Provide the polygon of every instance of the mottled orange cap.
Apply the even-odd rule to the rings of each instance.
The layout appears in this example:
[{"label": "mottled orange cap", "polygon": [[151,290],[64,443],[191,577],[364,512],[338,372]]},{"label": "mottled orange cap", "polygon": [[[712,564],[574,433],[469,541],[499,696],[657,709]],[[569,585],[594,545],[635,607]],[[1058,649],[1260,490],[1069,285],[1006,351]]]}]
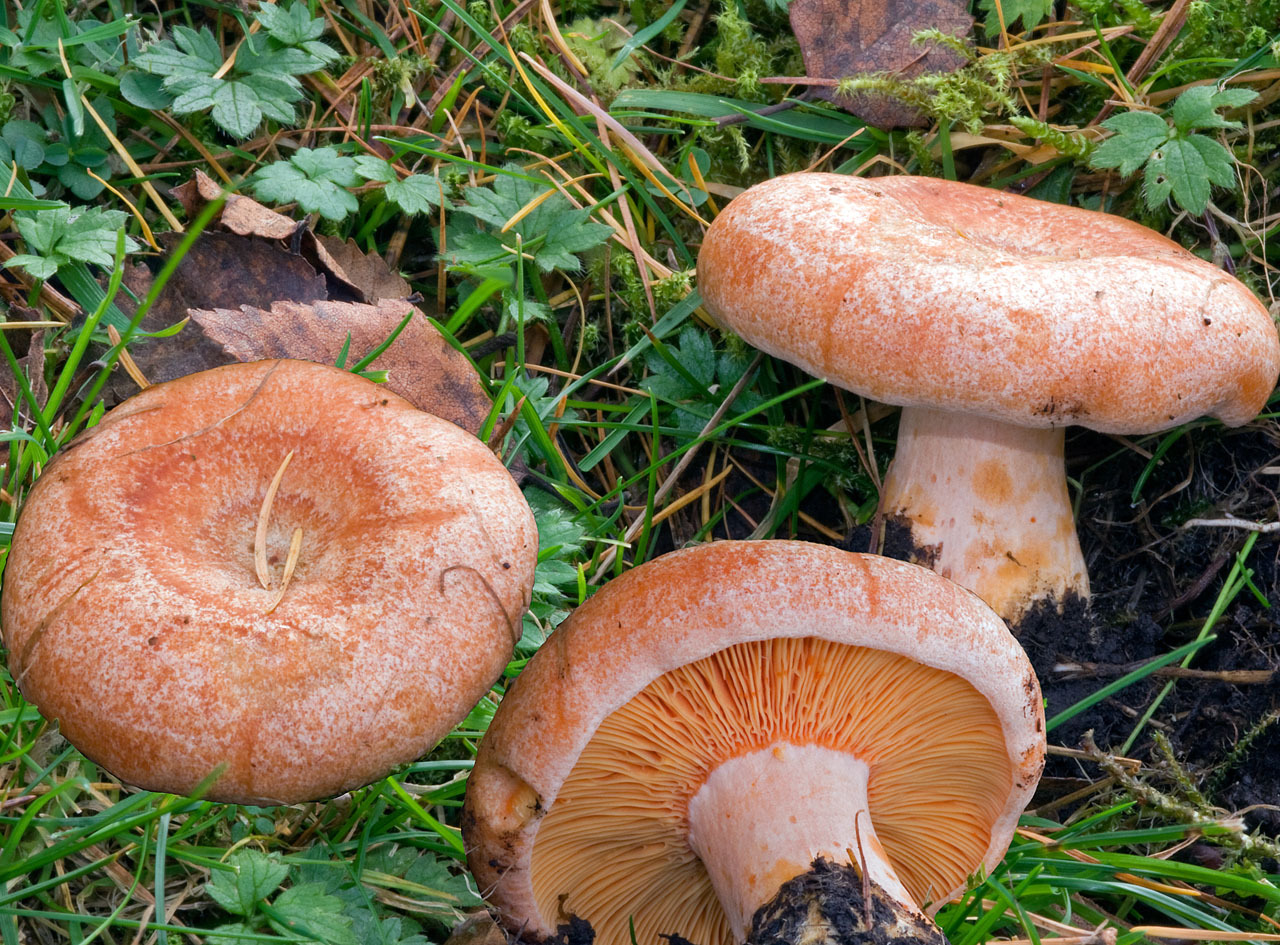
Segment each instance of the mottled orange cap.
[{"label": "mottled orange cap", "polygon": [[[469,711],[509,660],[530,596],[537,549],[536,524],[514,481],[483,442],[365,379],[330,366],[298,361],[265,361],[217,368],[148,388],[109,413],[50,462],[27,498],[13,538],[0,606],[10,669],[25,696],[83,753],[126,782],[157,791],[187,793],[220,768],[208,798],[246,803],[286,803],[327,796],[367,783],[426,751]],[[255,538],[267,488],[290,452],[260,543]],[[301,531],[295,569],[280,595],[291,541]],[[266,588],[255,567],[257,547],[266,551]]]},{"label": "mottled orange cap", "polygon": [[884,403],[968,412],[1020,426],[1053,427],[1078,423],[1100,431],[1133,434],[1161,430],[1207,414],[1233,426],[1251,420],[1266,402],[1280,372],[1280,341],[1268,311],[1243,283],[1150,229],[1118,217],[954,182],[907,176],[868,179],[828,173],[795,173],[756,185],[734,199],[709,227],[698,258],[698,285],[708,312],[750,343],[831,382]]}]

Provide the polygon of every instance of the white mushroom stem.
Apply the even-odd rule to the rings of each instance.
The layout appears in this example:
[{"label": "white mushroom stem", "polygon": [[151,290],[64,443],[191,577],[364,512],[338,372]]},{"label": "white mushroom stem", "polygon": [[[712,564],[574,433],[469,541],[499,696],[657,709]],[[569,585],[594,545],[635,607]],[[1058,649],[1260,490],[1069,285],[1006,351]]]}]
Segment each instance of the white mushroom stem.
[{"label": "white mushroom stem", "polygon": [[923,564],[975,592],[1005,620],[1015,624],[1037,600],[1048,599],[1061,604],[1071,591],[1085,599],[1089,594],[1088,576],[1077,536],[1065,474],[1062,429],[1023,428],[997,421],[919,407],[903,408],[895,455],[885,478],[879,511],[888,518],[906,518]]},{"label": "white mushroom stem", "polygon": [[889,864],[872,826],[867,800],[868,766],[849,754],[818,746],[798,746],[782,743],[722,762],[688,803],[689,843],[703,862],[737,942],[745,941],[756,910],[773,898],[784,882],[809,870],[814,859],[822,855],[838,863],[854,865],[911,912],[920,910]]}]

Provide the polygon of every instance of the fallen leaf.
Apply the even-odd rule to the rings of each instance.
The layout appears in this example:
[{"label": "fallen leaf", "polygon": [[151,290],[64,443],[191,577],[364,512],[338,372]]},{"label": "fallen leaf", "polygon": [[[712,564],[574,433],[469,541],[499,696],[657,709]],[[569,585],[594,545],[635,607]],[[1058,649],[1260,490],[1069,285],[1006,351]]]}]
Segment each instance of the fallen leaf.
[{"label": "fallen leaf", "polygon": [[[266,207],[250,198],[235,194],[229,194],[216,222],[228,231],[244,236],[255,236],[267,239],[289,240],[300,226],[299,222]],[[222,186],[198,169],[195,176],[184,184],[172,188],[172,193],[185,209],[188,219],[193,219],[208,204],[223,194]]]},{"label": "fallen leaf", "polygon": [[[18,360],[37,403],[43,408],[47,400],[48,390],[44,375],[45,354],[44,349],[45,330],[41,329],[32,330],[12,329],[6,331],[6,338],[14,352],[27,351]],[[29,404],[23,399],[17,378],[11,370],[0,370],[0,425],[5,429],[30,430],[33,426]],[[8,307],[7,321],[42,321],[41,313],[24,305],[13,303]]]},{"label": "fallen leaf", "polygon": [[[950,47],[935,43],[912,43],[913,34],[929,28],[962,38],[968,35],[974,24],[964,0],[866,0],[850,3],[845,0],[792,0],[789,10],[791,24],[802,51],[807,74],[812,78],[835,79],[882,73],[892,78],[909,79],[924,73],[953,71],[965,63],[965,57]],[[837,96],[834,88],[814,87],[815,95],[846,109],[873,126],[883,127],[920,126],[925,121],[918,111],[899,100],[885,95],[860,94],[851,97]]]},{"label": "fallen leaf", "polygon": [[[305,260],[282,249],[277,242],[207,231],[191,247],[140,325],[142,332],[160,331],[184,320],[190,308],[230,308],[245,302],[282,299],[303,302],[327,297],[326,281]],[[229,362],[219,346],[189,326],[174,336],[133,342],[129,349],[142,374],[154,384]],[[126,267],[124,285],[140,300],[150,292],[154,277],[166,260],[157,257]],[[110,406],[137,392],[137,386],[120,371],[111,380],[103,395]],[[162,246],[170,250],[182,237],[172,233],[159,236]],[[115,301],[130,316],[136,308],[123,292]]]},{"label": "fallen leaf", "polygon": [[[380,299],[405,299],[413,292],[408,282],[390,268],[382,258],[362,251],[353,240],[343,241],[335,237],[323,236],[307,233],[303,240],[303,255],[311,260],[321,272],[341,282],[353,296],[353,300],[374,304]],[[337,295],[331,286],[330,298]]]},{"label": "fallen leaf", "polygon": [[388,372],[387,387],[424,410],[448,420],[473,433],[478,433],[492,406],[480,380],[467,358],[452,348],[422,313],[404,300],[383,300],[375,305],[337,301],[316,301],[311,303],[273,302],[268,310],[244,304],[235,309],[193,309],[189,314],[207,340],[217,344],[229,359],[248,361],[278,357],[298,358],[333,364],[350,336],[347,365],[351,367],[390,336],[406,315],[413,315],[394,343],[368,367]]}]

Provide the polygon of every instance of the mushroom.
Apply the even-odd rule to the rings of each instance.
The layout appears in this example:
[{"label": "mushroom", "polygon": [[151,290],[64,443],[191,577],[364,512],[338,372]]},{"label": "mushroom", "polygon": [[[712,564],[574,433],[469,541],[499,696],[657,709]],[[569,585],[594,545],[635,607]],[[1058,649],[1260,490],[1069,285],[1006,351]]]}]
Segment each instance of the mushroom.
[{"label": "mushroom", "polygon": [[1061,606],[1072,594],[1087,599],[1090,589],[1065,477],[1062,428],[1074,422],[1102,432],[1133,434],[1159,431],[1207,414],[1235,426],[1254,418],[1273,390],[1280,367],[1280,343],[1270,314],[1242,283],[1153,231],[1121,218],[953,182],[913,177],[865,179],[825,173],[797,173],[756,185],[733,200],[707,231],[698,260],[699,287],[708,312],[753,345],[853,392],[903,407],[896,453],[884,482],[879,513],[908,525],[921,561],[975,591],[1011,624],[1042,598]]},{"label": "mushroom", "polygon": [[531,591],[537,546],[534,518],[513,480],[485,444],[370,381],[330,366],[285,360],[228,365],[150,387],[113,410],[50,461],[28,496],[12,539],[0,607],[10,671],[26,697],[83,753],[128,783],[159,791],[188,794],[216,775],[207,798],[244,803],[287,803],[327,796],[367,783],[426,751],[471,709],[509,661]]},{"label": "mushroom", "polygon": [[1024,654],[998,617],[974,595],[918,565],[798,541],[724,541],[670,553],[614,579],[563,622],[508,690],[480,746],[464,803],[463,832],[472,873],[508,928],[536,942],[574,921],[590,923],[600,945],[627,945],[669,935],[699,945],[730,945],[808,921],[803,895],[820,888],[817,912],[864,909],[820,890],[871,888],[877,924],[901,921],[934,941],[942,938],[924,913],[964,890],[968,876],[999,863],[1044,765],[1044,722],[1038,683]]}]

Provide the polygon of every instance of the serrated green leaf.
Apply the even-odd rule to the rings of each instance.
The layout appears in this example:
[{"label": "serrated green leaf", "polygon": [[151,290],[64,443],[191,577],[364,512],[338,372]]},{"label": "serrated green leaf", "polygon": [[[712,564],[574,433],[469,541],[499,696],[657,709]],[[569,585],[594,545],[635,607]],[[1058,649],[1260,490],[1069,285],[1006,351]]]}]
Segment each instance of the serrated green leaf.
[{"label": "serrated green leaf", "polygon": [[274,46],[261,38],[257,43],[244,42],[237,57],[237,67],[240,72],[249,74],[296,75],[308,74],[322,68],[323,63],[303,49]]},{"label": "serrated green leaf", "polygon": [[1185,139],[1173,138],[1155,153],[1147,165],[1145,173],[1146,195],[1148,206],[1153,209],[1171,195],[1176,203],[1183,209],[1196,214],[1205,211],[1210,195],[1210,186],[1206,173],[1206,165],[1197,148]]},{"label": "serrated green leaf", "polygon": [[263,121],[263,113],[258,95],[253,88],[242,82],[237,81],[221,82],[212,94],[212,107],[211,116],[218,125],[235,137],[248,138]]},{"label": "serrated green leaf", "polygon": [[360,183],[356,162],[351,158],[340,155],[334,148],[302,148],[289,160],[274,163],[258,171],[252,180],[255,193],[263,200],[281,203],[295,202],[306,212],[317,212],[328,219],[341,220],[358,208],[358,200],[344,188]]},{"label": "serrated green leaf", "polygon": [[375,155],[363,154],[354,157],[356,173],[361,177],[367,180],[384,183],[390,183],[397,180],[397,176],[393,167],[385,160]]},{"label": "serrated green leaf", "polygon": [[1176,127],[1183,135],[1195,129],[1242,127],[1239,121],[1230,121],[1218,114],[1217,109],[1239,107],[1257,97],[1257,93],[1247,90],[1215,90],[1213,86],[1195,86],[1180,94],[1169,111]]},{"label": "serrated green leaf", "polygon": [[1090,165],[1095,168],[1117,168],[1123,176],[1128,176],[1137,171],[1170,136],[1171,130],[1163,118],[1151,113],[1134,111],[1111,117],[1101,124],[1114,134],[1100,144],[1090,156]]},{"label": "serrated green leaf", "polygon": [[227,84],[227,80],[200,75],[181,77],[165,85],[165,90],[174,96],[171,107],[174,113],[180,115],[211,108],[215,101],[215,95],[220,88]]},{"label": "serrated green leaf", "polygon": [[1204,165],[1205,176],[1212,184],[1229,187],[1236,183],[1234,171],[1235,160],[1226,147],[1216,140],[1203,135],[1190,135],[1185,140],[1187,144],[1197,150]]},{"label": "serrated green leaf", "polygon": [[135,64],[146,71],[165,76],[212,75],[220,69],[223,62],[221,52],[213,33],[206,28],[197,31],[184,26],[176,26],[173,31],[173,39],[159,41],[149,46],[133,59]]},{"label": "serrated green leaf", "polygon": [[285,4],[262,4],[254,16],[264,26],[271,37],[285,46],[295,46],[307,41],[318,39],[323,33],[326,25],[324,18],[313,18],[306,3],[297,0],[286,7]]},{"label": "serrated green leaf", "polygon": [[254,850],[242,849],[233,854],[228,860],[229,870],[215,870],[205,887],[206,893],[225,910],[235,915],[250,916],[287,878],[288,866],[280,862],[278,856],[264,854]]},{"label": "serrated green leaf", "polygon": [[449,909],[459,909],[482,905],[484,901],[471,886],[466,875],[456,874],[450,871],[447,866],[432,854],[422,852],[403,875],[407,881],[421,888],[409,892],[415,899],[433,901]]},{"label": "serrated green leaf", "polygon": [[59,266],[69,262],[68,258],[59,254],[55,254],[45,257],[28,254],[19,254],[12,257],[4,263],[5,268],[22,267],[32,278],[47,280],[55,275]]},{"label": "serrated green leaf", "polygon": [[[1029,30],[1040,24],[1053,10],[1053,0],[1001,0],[999,14],[1002,14],[1006,29],[1011,29],[1015,23],[1020,21],[1023,30]],[[1000,16],[997,12],[995,0],[982,0],[980,6],[987,14],[984,21],[987,36],[994,36],[1000,32]]]},{"label": "serrated green leaf", "polygon": [[282,934],[292,937],[302,937],[335,945],[359,945],[352,928],[352,919],[344,914],[342,900],[328,893],[319,884],[305,883],[294,886],[280,894],[263,912],[268,916],[271,926]]},{"label": "serrated green leaf", "polygon": [[389,182],[384,189],[384,194],[387,199],[397,204],[405,213],[412,214],[426,213],[440,205],[442,188],[437,176],[416,174],[401,180]]}]

